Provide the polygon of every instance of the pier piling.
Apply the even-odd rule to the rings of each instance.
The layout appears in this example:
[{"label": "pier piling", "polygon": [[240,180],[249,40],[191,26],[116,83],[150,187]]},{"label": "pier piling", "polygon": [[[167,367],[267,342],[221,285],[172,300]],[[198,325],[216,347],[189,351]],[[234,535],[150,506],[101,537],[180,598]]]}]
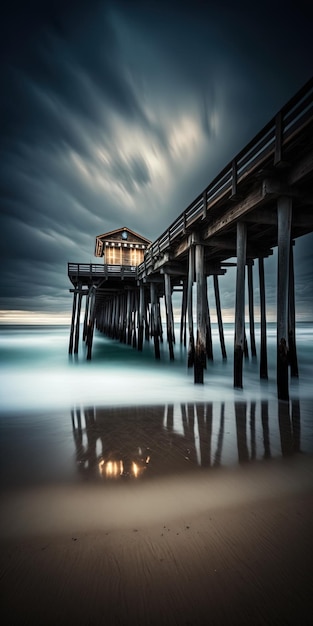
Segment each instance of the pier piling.
[{"label": "pier piling", "polygon": [[186,280],[183,280],[182,295],[181,312],[180,333],[180,343],[183,344],[186,348],[186,328],[187,306],[187,284]]},{"label": "pier piling", "polygon": [[220,295],[219,290],[218,275],[214,273],[213,277],[214,285],[214,290],[216,306],[216,310],[218,325],[220,342],[222,355],[223,359],[227,359],[227,354],[226,352],[224,335],[222,317],[221,310]]},{"label": "pier piling", "polygon": [[153,336],[155,355],[155,357],[158,361],[160,358],[159,331],[159,320],[158,301],[155,282],[151,282],[150,285],[151,310],[150,313],[150,327],[151,325],[150,332],[152,338]]},{"label": "pier piling", "polygon": [[78,301],[76,319],[75,339],[74,346],[74,354],[78,354],[79,339],[80,323],[81,306],[82,302],[82,294],[81,289],[78,294]]},{"label": "pier piling", "polygon": [[277,201],[278,247],[277,282],[277,380],[278,400],[289,400],[288,368],[288,314],[289,292],[289,271],[291,220],[292,216],[292,199],[288,196],[280,196]]},{"label": "pier piling", "polygon": [[246,243],[247,233],[246,224],[243,222],[237,222],[237,240],[236,244],[237,258],[236,290],[235,307],[235,327],[234,350],[234,388],[243,388],[242,370],[243,372],[243,361],[245,334],[244,326],[245,308],[245,274],[246,252]]},{"label": "pier piling", "polygon": [[208,312],[207,307],[207,302],[206,283],[204,269],[204,245],[197,243],[195,247],[195,268],[197,292],[197,301],[196,305],[197,309],[197,333],[195,351],[194,374],[194,383],[203,383],[204,377],[204,369],[206,366],[206,345],[207,323]]},{"label": "pier piling", "polygon": [[259,281],[260,303],[260,379],[268,379],[267,351],[266,323],[266,309],[265,290],[264,267],[264,261],[263,257],[259,257],[258,261],[259,273]]},{"label": "pier piling", "polygon": [[254,305],[253,282],[253,267],[254,261],[250,258],[247,263],[248,270],[247,275],[248,273],[248,289],[249,311],[249,321],[250,339],[251,353],[252,357],[256,357],[255,329],[254,318]]},{"label": "pier piling", "polygon": [[164,273],[165,295],[166,322],[167,328],[167,339],[169,347],[169,352],[170,360],[174,360],[174,350],[173,345],[175,341],[174,326],[174,320],[173,315],[172,302],[171,281],[169,273]]},{"label": "pier piling", "polygon": [[188,356],[187,363],[188,367],[193,367],[195,358],[195,345],[194,340],[193,317],[193,293],[194,271],[194,248],[192,245],[189,249],[188,279],[187,303],[188,313],[189,342],[188,349]]},{"label": "pier piling", "polygon": [[71,323],[70,335],[69,346],[69,354],[72,354],[73,350],[74,333],[75,325],[76,312],[77,300],[77,291],[75,290],[74,289],[73,296],[72,312]]},{"label": "pier piling", "polygon": [[295,299],[294,269],[293,252],[293,248],[294,242],[292,242],[290,248],[289,273],[289,299],[288,322],[288,333],[289,355],[290,373],[292,377],[298,378],[299,374],[298,369],[298,364],[296,344],[296,332]]}]

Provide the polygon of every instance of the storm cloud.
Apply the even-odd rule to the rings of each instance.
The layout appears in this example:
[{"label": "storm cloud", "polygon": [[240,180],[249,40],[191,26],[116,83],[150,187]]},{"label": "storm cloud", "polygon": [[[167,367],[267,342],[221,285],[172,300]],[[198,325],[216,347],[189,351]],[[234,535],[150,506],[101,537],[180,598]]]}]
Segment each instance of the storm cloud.
[{"label": "storm cloud", "polygon": [[[1,268],[1,310],[68,312],[71,306],[66,262],[92,262],[96,235],[125,225],[152,240],[158,237],[233,157],[311,76],[313,52],[308,3],[264,3],[259,4],[220,2],[130,2],[98,0],[60,3],[62,2],[13,2],[3,12],[1,26]],[[296,252],[296,293],[298,309],[304,315],[313,315],[312,237],[307,237]],[[230,308],[233,297],[233,279],[230,272],[221,283],[223,305]],[[274,272],[268,270],[269,306],[275,297]]]}]

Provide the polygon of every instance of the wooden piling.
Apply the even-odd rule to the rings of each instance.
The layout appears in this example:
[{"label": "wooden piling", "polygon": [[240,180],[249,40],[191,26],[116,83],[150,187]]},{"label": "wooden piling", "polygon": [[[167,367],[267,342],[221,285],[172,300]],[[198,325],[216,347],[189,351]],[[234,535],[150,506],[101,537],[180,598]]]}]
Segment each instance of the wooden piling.
[{"label": "wooden piling", "polygon": [[116,294],[112,299],[111,313],[110,318],[110,328],[111,336],[113,339],[117,339],[119,335],[119,321],[120,299],[120,294]]},{"label": "wooden piling", "polygon": [[137,345],[138,351],[142,351],[143,347],[144,324],[145,322],[145,299],[144,288],[143,284],[140,284],[139,289],[139,300],[138,323],[138,343]]},{"label": "wooden piling", "polygon": [[292,201],[291,197],[283,196],[278,198],[277,203],[278,245],[277,284],[277,380],[278,400],[289,400],[288,367],[288,327],[289,275],[290,243],[291,228],[292,208]]},{"label": "wooden piling", "polygon": [[165,300],[166,319],[167,331],[167,339],[169,347],[169,351],[170,361],[174,360],[174,350],[173,345],[175,340],[174,331],[174,323],[173,314],[172,303],[171,282],[169,273],[164,273],[164,278]]},{"label": "wooden piling", "polygon": [[126,330],[127,344],[131,346],[131,292],[129,288],[127,291],[127,300],[126,321]]},{"label": "wooden piling", "polygon": [[189,335],[188,358],[187,364],[188,368],[194,366],[195,352],[194,336],[193,323],[193,293],[194,271],[194,248],[192,245],[189,249],[188,279],[187,298],[188,320]]},{"label": "wooden piling", "polygon": [[90,296],[89,291],[88,294],[86,296],[85,309],[83,327],[83,341],[87,340],[86,339],[87,333],[88,315],[89,307]]},{"label": "wooden piling", "polygon": [[204,369],[206,366],[206,333],[207,311],[206,280],[204,270],[204,246],[201,244],[196,244],[195,249],[195,268],[197,292],[197,301],[196,305],[197,315],[197,334],[195,350],[194,373],[194,382],[202,384],[204,379]]},{"label": "wooden piling", "polygon": [[249,360],[249,351],[247,338],[246,334],[246,330],[244,330],[244,353],[245,359]]},{"label": "wooden piling", "polygon": [[246,252],[246,245],[247,233],[246,224],[242,222],[237,222],[237,241],[236,245],[237,253],[237,264],[236,287],[235,316],[235,327],[234,350],[234,388],[243,388],[242,376],[243,366],[244,342],[244,329],[245,307],[245,274]]},{"label": "wooden piling", "polygon": [[156,290],[156,286],[154,282],[150,282],[150,287],[151,310],[150,317],[150,333],[153,338],[154,343],[155,357],[158,361],[160,358],[160,347],[159,343],[158,320],[158,303]]},{"label": "wooden piling", "polygon": [[206,355],[209,360],[213,361],[213,348],[212,333],[211,320],[209,303],[207,285],[206,278],[204,278],[204,288],[205,290],[204,297],[206,301]]},{"label": "wooden piling", "polygon": [[218,323],[219,336],[220,340],[221,350],[223,359],[227,359],[227,355],[225,345],[223,326],[221,310],[220,295],[219,290],[218,277],[217,273],[213,275],[214,286],[214,290],[216,307],[216,311]]},{"label": "wooden piling", "polygon": [[298,369],[298,365],[296,343],[296,326],[295,303],[295,293],[294,272],[293,249],[293,242],[291,242],[290,250],[289,271],[289,294],[288,327],[289,360],[290,369],[290,373],[292,377],[298,378],[299,374]]},{"label": "wooden piling", "polygon": [[87,328],[87,360],[91,360],[92,352],[93,337],[94,331],[95,307],[95,293],[93,289],[91,296],[90,311],[89,320]]},{"label": "wooden piling", "polygon": [[252,357],[256,357],[255,329],[254,318],[254,306],[253,283],[253,265],[254,263],[252,259],[249,259],[247,263],[248,270],[247,275],[248,273],[248,290],[249,312],[249,321],[250,339],[251,353]]},{"label": "wooden piling", "polygon": [[138,293],[136,289],[135,289],[133,290],[132,291],[132,309],[133,307],[132,316],[132,346],[133,348],[137,348],[137,321],[139,302],[138,297]]},{"label": "wooden piling", "polygon": [[75,335],[74,350],[74,354],[78,354],[79,339],[80,321],[81,308],[82,300],[82,295],[81,290],[78,295],[78,303],[77,307],[76,324]]},{"label": "wooden piling", "polygon": [[121,332],[120,339],[121,343],[127,344],[126,343],[127,322],[127,296],[124,292],[122,296],[121,307],[121,313],[120,324]]},{"label": "wooden piling", "polygon": [[76,312],[77,300],[77,293],[76,289],[73,293],[72,315],[71,322],[70,336],[69,347],[69,354],[72,354],[73,350],[74,331],[75,325]]},{"label": "wooden piling", "polygon": [[186,348],[186,328],[187,306],[187,283],[185,279],[183,282],[182,296],[181,311],[180,332],[180,343],[184,345]]},{"label": "wooden piling", "polygon": [[266,310],[265,291],[264,268],[264,261],[263,257],[259,257],[258,261],[259,275],[259,282],[260,304],[260,370],[260,379],[268,379],[267,349],[266,322]]},{"label": "wooden piling", "polygon": [[160,341],[163,343],[163,328],[161,311],[160,300],[159,296],[157,294],[157,330]]}]

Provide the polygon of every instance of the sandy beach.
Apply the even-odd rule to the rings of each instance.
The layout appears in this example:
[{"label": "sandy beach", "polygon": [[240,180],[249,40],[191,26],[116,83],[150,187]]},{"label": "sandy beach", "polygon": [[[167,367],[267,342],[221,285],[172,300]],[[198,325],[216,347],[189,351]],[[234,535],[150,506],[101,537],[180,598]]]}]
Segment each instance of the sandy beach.
[{"label": "sandy beach", "polygon": [[126,483],[107,487],[86,485],[60,486],[5,492],[2,497],[1,538],[2,605],[7,624],[84,625],[204,625],[265,624],[300,625],[311,624],[313,600],[312,530],[313,526],[312,459],[300,458],[261,464],[247,471],[241,467],[196,475],[187,474],[139,483]]}]

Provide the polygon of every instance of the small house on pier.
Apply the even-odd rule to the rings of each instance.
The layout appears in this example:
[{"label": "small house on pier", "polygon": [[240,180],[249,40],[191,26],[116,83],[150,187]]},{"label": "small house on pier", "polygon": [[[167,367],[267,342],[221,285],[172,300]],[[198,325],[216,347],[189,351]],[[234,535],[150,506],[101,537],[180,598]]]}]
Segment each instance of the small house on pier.
[{"label": "small house on pier", "polygon": [[128,228],[124,227],[96,236],[95,257],[103,257],[105,264],[109,265],[132,266],[137,266],[143,262],[145,251],[152,242]]}]

